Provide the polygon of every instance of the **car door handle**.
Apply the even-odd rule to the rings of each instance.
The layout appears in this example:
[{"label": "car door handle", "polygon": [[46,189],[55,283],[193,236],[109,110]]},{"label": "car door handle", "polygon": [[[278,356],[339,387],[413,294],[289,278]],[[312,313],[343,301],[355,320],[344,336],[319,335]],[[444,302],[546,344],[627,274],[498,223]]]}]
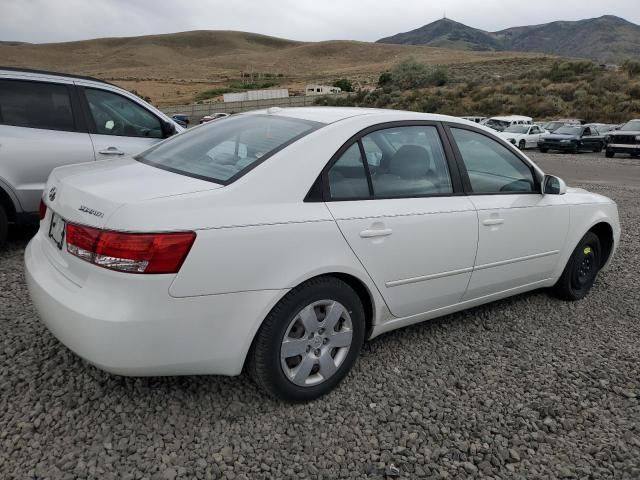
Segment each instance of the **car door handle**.
[{"label": "car door handle", "polygon": [[492,219],[487,219],[482,222],[484,226],[491,226],[500,225],[504,224],[504,219],[500,218],[490,218]]},{"label": "car door handle", "polygon": [[360,237],[362,238],[366,238],[383,237],[390,236],[392,233],[392,229],[373,229],[369,230],[365,230],[360,232]]},{"label": "car door handle", "polygon": [[125,154],[124,152],[120,150],[116,147],[108,147],[107,149],[101,150],[97,153],[99,153],[103,155],[114,155],[121,156]]}]

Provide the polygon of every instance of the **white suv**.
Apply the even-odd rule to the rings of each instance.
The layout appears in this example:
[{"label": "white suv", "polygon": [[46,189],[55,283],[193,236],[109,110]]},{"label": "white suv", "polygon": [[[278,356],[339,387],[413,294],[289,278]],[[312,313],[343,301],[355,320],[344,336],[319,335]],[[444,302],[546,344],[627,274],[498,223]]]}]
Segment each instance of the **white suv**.
[{"label": "white suv", "polygon": [[0,246],[5,241],[9,223],[37,223],[37,212],[44,185],[51,171],[56,167],[69,164],[116,158],[139,153],[159,141],[183,130],[177,123],[138,97],[112,84],[92,78],[23,69],[0,67]]}]

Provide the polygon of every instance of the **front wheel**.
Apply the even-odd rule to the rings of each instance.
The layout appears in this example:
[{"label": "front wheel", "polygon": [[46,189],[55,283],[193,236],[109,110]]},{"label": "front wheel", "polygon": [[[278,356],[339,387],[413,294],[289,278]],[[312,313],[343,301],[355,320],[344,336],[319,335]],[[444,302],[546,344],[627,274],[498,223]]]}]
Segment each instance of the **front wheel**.
[{"label": "front wheel", "polygon": [[526,147],[526,142],[523,140],[521,140],[518,145],[518,148],[523,151]]},{"label": "front wheel", "polygon": [[615,156],[615,152],[611,150],[606,150],[605,156],[607,157],[605,158],[613,158]]},{"label": "front wheel", "polygon": [[288,293],[270,312],[257,334],[248,359],[248,370],[254,381],[270,396],[287,401],[307,401],[315,399],[331,391],[348,373],[357,359],[365,337],[365,318],[363,306],[358,296],[352,288],[342,281],[333,277],[320,277],[308,281]]},{"label": "front wheel", "polygon": [[581,240],[573,252],[559,280],[553,288],[555,294],[562,299],[572,301],[580,300],[586,296],[592,287],[600,268],[601,256],[601,247],[599,239],[593,232],[588,232]]},{"label": "front wheel", "polygon": [[542,153],[546,153],[550,150],[548,148],[544,147],[539,147],[540,152]]}]

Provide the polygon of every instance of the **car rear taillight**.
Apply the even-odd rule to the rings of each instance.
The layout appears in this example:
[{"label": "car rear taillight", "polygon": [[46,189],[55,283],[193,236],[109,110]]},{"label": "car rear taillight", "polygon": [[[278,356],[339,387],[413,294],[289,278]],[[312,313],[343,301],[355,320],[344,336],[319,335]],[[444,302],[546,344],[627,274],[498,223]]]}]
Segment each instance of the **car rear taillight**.
[{"label": "car rear taillight", "polygon": [[47,210],[47,207],[43,200],[44,199],[40,199],[39,210],[39,220],[43,220],[45,218]]},{"label": "car rear taillight", "polygon": [[96,265],[106,268],[123,272],[153,274],[177,273],[182,265],[193,244],[196,236],[195,232],[155,233],[129,233],[104,230],[68,223],[66,233],[67,251],[71,254]]}]

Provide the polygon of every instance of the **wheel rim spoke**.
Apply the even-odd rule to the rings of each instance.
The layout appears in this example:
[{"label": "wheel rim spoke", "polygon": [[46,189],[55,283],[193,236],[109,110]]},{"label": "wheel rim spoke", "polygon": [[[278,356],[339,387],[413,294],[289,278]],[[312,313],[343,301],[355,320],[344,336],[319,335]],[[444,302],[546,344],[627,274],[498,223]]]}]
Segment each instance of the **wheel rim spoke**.
[{"label": "wheel rim spoke", "polygon": [[317,316],[313,307],[312,306],[308,306],[300,312],[299,317],[304,327],[307,334],[315,332],[319,326]]},{"label": "wheel rim spoke", "polygon": [[293,381],[298,384],[304,384],[308,377],[316,361],[309,355],[305,355],[302,361],[296,368],[293,372]]},{"label": "wheel rim spoke", "polygon": [[329,308],[327,309],[326,316],[324,320],[325,328],[328,330],[333,330],[345,311],[343,306],[337,302],[333,302]]},{"label": "wheel rim spoke", "polygon": [[345,331],[337,332],[332,335],[329,340],[331,346],[337,348],[346,347],[350,346],[352,339],[352,330],[346,330]]},{"label": "wheel rim spoke", "polygon": [[329,378],[330,376],[334,374],[337,369],[334,360],[330,355],[329,351],[325,351],[320,357],[319,362],[319,367],[320,365],[319,372],[321,376],[325,379]]},{"label": "wheel rim spoke", "polygon": [[304,355],[306,352],[307,342],[307,338],[296,339],[292,339],[288,338],[283,342],[281,350],[281,354],[282,358],[287,358],[294,357],[300,355]]}]

